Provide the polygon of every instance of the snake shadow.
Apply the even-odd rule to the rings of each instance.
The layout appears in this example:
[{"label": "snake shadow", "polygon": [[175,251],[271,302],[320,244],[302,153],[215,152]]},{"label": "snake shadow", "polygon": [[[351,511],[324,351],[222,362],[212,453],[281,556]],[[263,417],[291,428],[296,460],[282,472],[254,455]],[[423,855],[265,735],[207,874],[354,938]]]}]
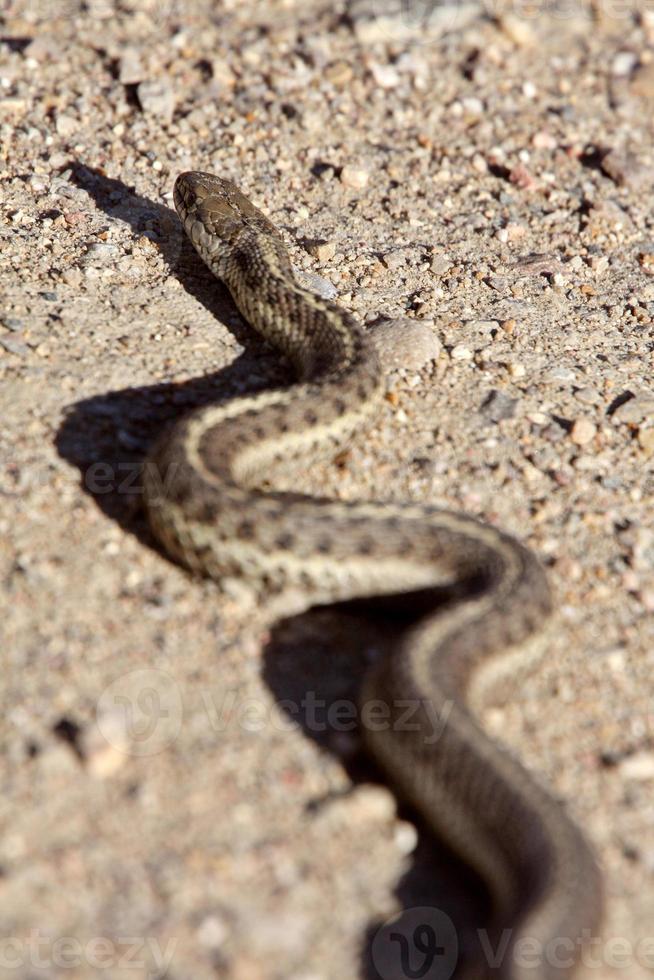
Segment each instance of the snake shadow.
[{"label": "snake shadow", "polygon": [[277,353],[265,345],[248,325],[237,317],[229,293],[200,261],[184,233],[174,210],[138,194],[134,188],[79,163],[69,163],[70,181],[82,188],[111,219],[129,224],[136,238],[146,234],[158,249],[171,275],[178,279],[184,289],[230,330],[241,348],[237,358],[226,368],[182,382],[166,382],[105,392],[76,402],[69,407],[55,438],[55,445],[60,456],[80,470],[82,489],[91,496],[103,513],[148,547],[163,553],[149,530],[142,507],[142,464],[153,441],[186,412],[209,402],[220,403],[246,391],[251,393],[284,383],[291,375]]},{"label": "snake shadow", "polygon": [[[70,180],[83,189],[110,218],[128,223],[137,237],[146,234],[157,246],[172,275],[179,280],[185,290],[231,331],[243,350],[227,368],[180,383],[162,383],[105,392],[71,404],[54,440],[60,456],[80,470],[81,486],[107,517],[168,560],[149,530],[142,508],[141,468],[148,449],[160,433],[191,408],[290,382],[293,374],[244,322],[235,321],[232,298],[201,262],[183,233],[175,211],[138,194],[134,188],[78,163],[69,164]],[[263,650],[263,676],[278,704],[322,750],[340,759],[353,785],[386,782],[360,747],[356,721],[346,706],[356,704],[359,685],[372,651],[384,656],[405,625],[390,597],[382,602],[348,603],[313,610],[276,623]],[[401,805],[400,814],[415,823],[419,835],[395,890],[392,932],[382,919],[371,921],[361,942],[360,971],[361,980],[445,980],[460,975],[474,954],[476,930],[485,924],[489,912],[488,896],[477,878],[425,830],[416,814]],[[423,955],[420,940],[431,922],[433,935],[452,929],[461,957],[455,973],[449,944],[448,955],[439,959],[429,947]],[[313,800],[308,807],[316,812],[334,801],[328,798]]]},{"label": "snake shadow", "polygon": [[[445,592],[430,591],[417,595],[413,612],[406,616],[407,596],[346,602],[315,609],[277,622],[264,649],[264,678],[279,706],[294,724],[323,751],[338,758],[348,774],[352,786],[344,793],[329,794],[307,804],[312,813],[331,806],[340,796],[352,794],[360,784],[388,785],[387,779],[361,747],[357,707],[360,683],[372,659],[387,656],[411,621],[436,604],[447,601]],[[417,842],[404,861],[404,870],[394,889],[394,904],[388,915],[371,920],[361,941],[359,976],[364,980],[447,980],[468,977],[485,978],[479,966],[485,957],[478,930],[484,929],[490,920],[490,896],[476,875],[435,838],[412,808],[398,801],[398,816],[416,826]]]}]

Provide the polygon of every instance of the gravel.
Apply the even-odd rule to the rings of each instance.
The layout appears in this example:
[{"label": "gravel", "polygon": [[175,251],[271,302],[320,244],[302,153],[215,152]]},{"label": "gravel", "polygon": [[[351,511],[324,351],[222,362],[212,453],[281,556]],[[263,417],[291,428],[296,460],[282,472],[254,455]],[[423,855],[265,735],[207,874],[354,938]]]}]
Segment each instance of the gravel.
[{"label": "gravel", "polygon": [[[470,893],[443,855],[437,855],[359,756],[357,731],[323,723],[328,706],[353,700],[363,667],[382,651],[387,638],[346,613],[319,611],[284,626],[245,591],[193,580],[154,548],[140,512],[140,466],[145,448],[177,414],[211,397],[227,398],[287,381],[289,369],[253,336],[185,240],[172,207],[172,181],[185,168],[213,171],[237,180],[281,230],[300,280],[350,309],[378,338],[390,385],[381,418],[340,457],[299,471],[293,489],[348,499],[408,499],[471,512],[519,536],[543,558],[554,587],[558,617],[546,659],[488,720],[567,804],[597,849],[606,873],[608,901],[602,979],[642,980],[651,973],[642,955],[654,923],[651,712],[654,647],[654,554],[650,539],[654,502],[654,205],[652,190],[653,16],[589,3],[559,18],[553,5],[480,17],[480,5],[264,0],[153,2],[14,0],[3,8],[0,47],[0,496],[0,564],[3,630],[0,903],[6,937],[19,937],[23,976],[36,970],[30,955],[46,956],[47,975],[88,978],[97,939],[106,942],[103,976],[251,980],[317,980],[373,974],[362,962],[362,947],[398,911],[427,905],[449,909],[464,930],[474,916]],[[78,944],[78,965],[56,967],[57,940]],[[630,945],[626,966],[611,967],[609,942],[618,938]],[[140,937],[134,969],[125,967],[127,936]],[[325,705],[309,719],[307,694]]]}]

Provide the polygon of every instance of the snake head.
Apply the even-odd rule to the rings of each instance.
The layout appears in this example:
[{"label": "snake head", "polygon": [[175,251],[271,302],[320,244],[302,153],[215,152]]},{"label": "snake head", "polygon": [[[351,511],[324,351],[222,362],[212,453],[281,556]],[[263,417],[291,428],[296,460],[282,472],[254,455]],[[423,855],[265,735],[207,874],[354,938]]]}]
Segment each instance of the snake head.
[{"label": "snake head", "polygon": [[232,248],[241,233],[253,227],[277,239],[278,233],[270,221],[244,196],[232,181],[210,174],[199,172],[186,172],[179,175],[174,185],[174,203],[185,229],[191,240],[203,258],[211,257],[212,262],[218,262],[225,250]]}]

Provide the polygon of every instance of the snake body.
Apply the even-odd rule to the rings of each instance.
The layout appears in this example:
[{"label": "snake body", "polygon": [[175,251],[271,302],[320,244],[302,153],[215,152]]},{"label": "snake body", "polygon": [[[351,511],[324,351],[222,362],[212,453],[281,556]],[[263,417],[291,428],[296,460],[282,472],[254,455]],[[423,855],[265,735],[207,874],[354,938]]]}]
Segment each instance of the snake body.
[{"label": "snake body", "polygon": [[[242,577],[267,594],[301,594],[303,606],[361,597],[407,594],[433,589],[442,599],[405,629],[390,655],[368,669],[361,694],[362,739],[399,795],[416,808],[430,829],[461,855],[485,880],[493,897],[495,925],[512,930],[499,975],[508,980],[566,980],[576,970],[583,941],[598,930],[602,908],[601,877],[591,848],[566,812],[514,756],[485,733],[479,718],[491,692],[540,654],[552,603],[544,571],[532,553],[508,535],[469,516],[429,506],[366,502],[344,502],[267,488],[272,474],[291,475],[305,460],[334,453],[377,412],[384,393],[383,374],[371,338],[348,312],[303,288],[295,279],[285,244],[273,224],[229,181],[204,173],[184,173],[177,179],[173,198],[184,228],[202,259],[230,291],[237,308],[253,328],[290,358],[299,378],[293,386],[203,407],[182,419],[157,442],[146,461],[144,483],[146,507],[153,530],[171,556],[195,572],[215,578]],[[365,724],[365,709],[370,704],[383,705],[385,724]],[[542,950],[536,966],[518,955],[524,939]],[[434,712],[447,721],[434,739]],[[472,975],[479,979],[491,974],[482,964]],[[414,706],[410,726],[404,723],[407,703]]]}]

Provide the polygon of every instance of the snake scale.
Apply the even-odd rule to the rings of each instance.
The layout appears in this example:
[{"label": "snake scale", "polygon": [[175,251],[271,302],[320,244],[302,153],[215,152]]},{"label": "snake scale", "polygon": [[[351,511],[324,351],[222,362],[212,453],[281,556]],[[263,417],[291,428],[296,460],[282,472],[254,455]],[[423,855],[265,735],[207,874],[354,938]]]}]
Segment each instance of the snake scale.
[{"label": "snake scale", "polygon": [[[577,969],[584,941],[598,930],[602,911],[601,877],[591,848],[566,812],[513,755],[483,731],[481,710],[494,690],[542,652],[552,603],[545,574],[533,554],[510,536],[467,515],[427,506],[323,499],[269,488],[271,473],[287,474],[319,456],[334,455],[380,408],[385,379],[370,335],[343,309],[297,284],[284,241],[274,226],[229,180],[191,171],[177,177],[173,200],[186,232],[207,266],[228,288],[239,311],[252,327],[287,356],[299,377],[294,385],[195,409],[159,438],[145,463],[144,490],[150,526],[170,555],[193,571],[216,579],[242,577],[266,594],[299,593],[304,607],[350,599],[440,590],[441,600],[406,627],[389,655],[368,668],[362,684],[360,709],[373,702],[385,706],[387,724],[362,725],[362,740],[400,797],[414,806],[429,827],[481,875],[491,891],[496,928],[508,927],[510,938],[500,970],[481,964],[469,975],[517,980],[567,980]],[[535,964],[517,955],[525,939],[542,951]],[[432,738],[434,710],[447,719],[436,741]],[[415,706],[411,726],[401,724],[407,702]]]}]

